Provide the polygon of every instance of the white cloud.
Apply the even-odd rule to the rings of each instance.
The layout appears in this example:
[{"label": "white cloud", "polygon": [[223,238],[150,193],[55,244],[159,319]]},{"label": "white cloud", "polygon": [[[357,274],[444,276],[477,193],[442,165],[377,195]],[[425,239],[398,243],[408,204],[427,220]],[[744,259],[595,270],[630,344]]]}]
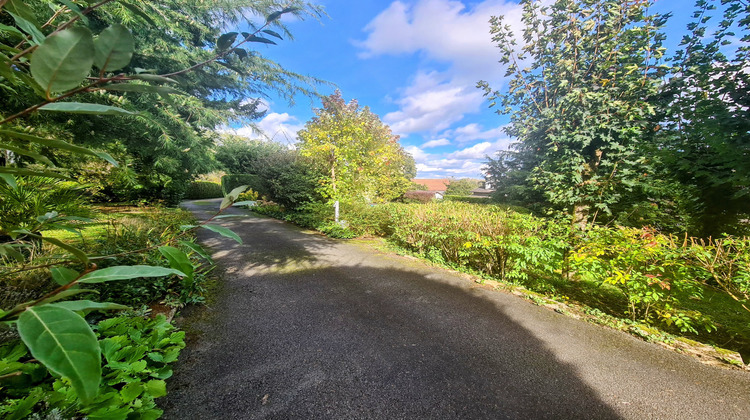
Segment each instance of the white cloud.
[{"label": "white cloud", "polygon": [[304,124],[299,121],[296,117],[285,113],[268,113],[261,121],[257,123],[258,128],[263,131],[268,139],[282,143],[293,143],[297,141],[297,132],[303,128]]},{"label": "white cloud", "polygon": [[476,123],[472,123],[467,125],[459,127],[453,130],[446,131],[443,135],[454,139],[460,143],[464,143],[479,140],[489,140],[494,141],[500,138],[507,137],[503,126],[498,127],[485,130],[482,126]]},{"label": "white cloud", "polygon": [[269,113],[262,119],[256,123],[237,128],[224,128],[217,130],[219,131],[253,139],[263,138],[264,137],[269,140],[289,145],[297,142],[297,132],[305,126],[295,117],[286,113]]},{"label": "white cloud", "polygon": [[489,20],[491,16],[504,15],[507,23],[517,27],[521,17],[522,9],[517,2],[502,0],[485,0],[468,7],[460,1],[450,0],[420,0],[409,4],[397,0],[372,20],[364,29],[367,34],[367,38],[356,43],[362,50],[360,56],[365,58],[388,54],[406,54],[420,52],[430,59],[450,63],[463,78],[472,82],[481,79],[498,79],[503,71],[498,63],[499,53],[491,41]]},{"label": "white cloud", "polygon": [[431,141],[426,142],[421,146],[423,149],[449,145],[450,141],[449,140],[445,138],[440,138],[442,139],[429,140]]},{"label": "white cloud", "polygon": [[465,114],[479,111],[483,100],[481,92],[473,87],[444,81],[442,76],[436,72],[424,73],[419,72],[415,78],[411,86],[403,90],[401,98],[394,101],[400,106],[399,110],[386,114],[383,119],[389,125],[395,133],[406,134],[417,132],[436,132],[446,129],[463,118]]},{"label": "white cloud", "polygon": [[475,145],[465,149],[454,152],[449,154],[448,157],[455,159],[482,159],[486,156],[489,149],[493,147],[493,144],[489,142],[482,142]]}]

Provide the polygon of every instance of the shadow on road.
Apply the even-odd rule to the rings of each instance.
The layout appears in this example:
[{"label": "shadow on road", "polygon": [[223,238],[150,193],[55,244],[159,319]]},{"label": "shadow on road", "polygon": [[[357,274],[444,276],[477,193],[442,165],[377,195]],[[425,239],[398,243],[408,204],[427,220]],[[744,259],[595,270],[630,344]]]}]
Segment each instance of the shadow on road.
[{"label": "shadow on road", "polygon": [[[412,271],[359,265],[305,269],[289,272],[269,272],[249,277],[227,278],[226,289],[211,321],[203,326],[205,334],[195,348],[187,350],[178,367],[165,403],[166,418],[354,418],[363,419],[436,418],[534,418],[620,418],[577,375],[575,369],[558,360],[535,336],[512,320],[504,309],[466,289],[431,280]],[[228,269],[233,267],[234,251],[223,258]]]}]

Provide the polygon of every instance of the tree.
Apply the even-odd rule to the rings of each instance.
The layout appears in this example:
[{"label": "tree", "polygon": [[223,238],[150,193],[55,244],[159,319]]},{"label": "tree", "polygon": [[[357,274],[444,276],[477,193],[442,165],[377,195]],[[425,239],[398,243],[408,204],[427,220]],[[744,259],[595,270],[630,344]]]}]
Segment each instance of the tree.
[{"label": "tree", "polygon": [[[749,217],[750,175],[750,89],[750,38],[750,5],[744,0],[722,0],[721,20],[716,22],[717,28],[712,34],[706,34],[718,1],[698,0],[692,22],[688,26],[689,34],[683,38],[680,49],[673,58],[672,76],[664,86],[656,121],[662,122],[657,153],[661,155],[671,174],[691,196],[686,202],[695,224],[696,234],[706,237],[742,232],[738,222]],[[735,35],[740,30],[743,36]]]},{"label": "tree", "polygon": [[466,178],[461,179],[451,179],[447,187],[446,192],[447,195],[451,195],[466,196],[471,195],[472,191],[479,187],[479,181],[472,179]]},{"label": "tree", "polygon": [[415,167],[413,158],[398,144],[398,137],[391,133],[390,128],[366,107],[360,108],[355,99],[346,104],[339,91],[323,99],[323,108],[316,110],[315,115],[299,133],[300,142],[299,146],[300,154],[308,158],[313,166],[325,177],[319,189],[320,194],[334,202],[339,200],[354,201],[377,202],[388,201],[400,196],[408,189]]},{"label": "tree", "polygon": [[658,90],[666,68],[659,63],[664,51],[661,44],[664,37],[659,31],[667,17],[648,14],[650,0],[557,0],[550,6],[543,6],[541,1],[523,0],[523,44],[519,49],[512,28],[500,17],[491,18],[491,33],[501,52],[501,63],[507,66],[507,75],[512,77],[506,92],[495,91],[485,82],[478,83],[494,107],[498,102],[502,107],[498,112],[511,114],[511,122],[506,132],[523,143],[523,152],[512,157],[528,162],[514,161],[514,165],[532,170],[526,179],[537,190],[543,192],[552,207],[572,217],[573,222],[580,227],[596,221],[600,214],[611,214],[623,197],[647,183],[652,161],[640,153],[641,146],[650,138],[657,125],[649,118],[654,112],[651,100]]},{"label": "tree", "polygon": [[228,173],[237,174],[255,174],[260,175],[268,165],[273,164],[276,157],[288,151],[286,147],[279,143],[261,140],[253,140],[240,136],[228,134],[221,134],[218,139],[215,154],[216,159]]},{"label": "tree", "polygon": [[[42,113],[20,117],[18,123],[33,124],[36,131],[44,136],[59,138],[84,146],[118,153],[129,162],[136,196],[112,198],[119,199],[140,198],[178,200],[192,176],[215,169],[212,151],[214,129],[230,122],[248,122],[260,116],[257,99],[273,92],[291,100],[295,94],[312,94],[312,86],[320,80],[296,74],[263,57],[252,45],[271,45],[292,36],[277,17],[266,23],[265,17],[282,10],[300,17],[320,15],[319,8],[301,0],[237,1],[206,2],[169,0],[157,3],[138,0],[106,1],[84,9],[50,0],[33,0],[33,8],[21,6],[26,2],[16,0],[7,2],[4,8],[22,20],[18,33],[4,30],[2,34],[10,47],[23,46],[18,53],[7,50],[2,54],[0,107],[4,116],[10,116],[38,103],[36,91],[21,80],[28,67],[28,58],[36,47],[34,37],[25,42],[23,28],[30,28],[23,21],[39,25],[42,34],[53,33],[70,19],[76,19],[70,26],[85,28],[100,37],[113,23],[125,24],[109,31],[111,40],[122,39],[131,59],[123,68],[110,69],[129,76],[77,92],[77,100],[123,109],[131,113],[120,113],[115,124],[108,118],[92,118],[88,115]],[[76,157],[64,163],[79,177],[89,178],[89,161]],[[239,25],[248,28],[249,32],[221,32],[225,28]],[[3,24],[15,24],[18,19],[3,12]],[[115,74],[98,68],[89,76]],[[118,179],[121,172],[110,167],[111,178]],[[50,8],[55,17],[43,26]],[[147,86],[157,80],[163,84],[157,89]]]}]

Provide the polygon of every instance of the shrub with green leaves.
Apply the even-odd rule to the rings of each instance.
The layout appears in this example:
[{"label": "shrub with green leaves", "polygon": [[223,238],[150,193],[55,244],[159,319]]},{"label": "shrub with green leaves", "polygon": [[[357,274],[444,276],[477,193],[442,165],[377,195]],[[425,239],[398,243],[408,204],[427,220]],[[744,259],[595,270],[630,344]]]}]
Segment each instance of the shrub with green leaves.
[{"label": "shrub with green leaves", "polygon": [[[696,269],[684,258],[689,248],[676,242],[674,238],[661,234],[650,228],[637,229],[621,227],[617,228],[604,228],[596,227],[588,230],[580,245],[572,255],[571,266],[577,277],[604,285],[610,285],[619,289],[627,297],[630,319],[650,321],[656,319],[669,325],[673,324],[683,332],[697,333],[696,324],[702,319],[701,314],[684,312],[676,309],[679,303],[678,295],[684,294],[692,298],[701,299],[701,291],[696,280]],[[705,324],[706,329],[716,328],[709,324]]]},{"label": "shrub with green leaves", "polygon": [[221,185],[217,183],[206,181],[193,181],[189,186],[185,194],[185,199],[201,199],[220,198],[224,196]]},{"label": "shrub with green leaves", "polygon": [[562,269],[567,243],[566,227],[531,216],[509,211],[497,206],[484,206],[455,202],[410,204],[391,207],[392,229],[391,238],[402,246],[426,255],[438,254],[447,262],[496,276],[503,280],[520,281],[527,280],[532,275],[550,276],[559,274]]},{"label": "shrub with green leaves", "polygon": [[0,376],[11,374],[16,376],[5,377],[0,383],[7,398],[0,402],[0,417],[8,419],[22,419],[34,414],[41,416],[58,416],[65,418],[84,416],[91,418],[123,419],[128,418],[153,419],[159,418],[163,412],[155,405],[155,399],[166,394],[165,380],[172,375],[171,363],[175,362],[184,345],[184,332],[178,331],[161,316],[151,320],[138,317],[121,316],[100,321],[94,328],[101,352],[102,364],[102,380],[96,397],[88,403],[81,403],[76,390],[66,378],[54,377],[30,355],[23,343],[17,341],[0,345]]},{"label": "shrub with green leaves", "polygon": [[252,174],[228,174],[221,177],[221,186],[224,194],[228,193],[232,190],[243,185],[247,186],[254,191],[256,191],[262,195],[268,194],[260,176]]}]

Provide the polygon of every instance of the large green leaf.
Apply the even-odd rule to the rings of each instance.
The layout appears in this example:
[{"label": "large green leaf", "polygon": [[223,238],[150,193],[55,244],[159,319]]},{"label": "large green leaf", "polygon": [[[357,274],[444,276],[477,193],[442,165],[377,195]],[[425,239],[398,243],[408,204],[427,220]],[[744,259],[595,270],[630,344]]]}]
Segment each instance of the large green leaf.
[{"label": "large green leaf", "polygon": [[243,243],[241,238],[235,233],[229,229],[221,226],[213,225],[206,225],[208,224],[199,226],[201,227],[219,234],[226,237],[230,238],[241,244]]},{"label": "large green leaf", "polygon": [[5,244],[0,244],[0,256],[8,258],[12,258],[18,262],[23,262],[24,258],[23,254],[17,251],[13,246]]},{"label": "large green leaf", "polygon": [[188,256],[184,252],[177,248],[170,246],[162,246],[157,249],[169,262],[171,268],[178,270],[184,273],[189,277],[192,278],[194,271],[194,267]]},{"label": "large green leaf", "polygon": [[30,69],[33,78],[46,92],[48,98],[52,93],[66,91],[78,87],[89,73],[94,60],[94,43],[91,31],[82,27],[75,27],[51,35],[32,53]]},{"label": "large green leaf", "polygon": [[101,32],[94,42],[95,50],[94,64],[102,71],[112,71],[120,69],[126,66],[130,63],[135,47],[133,36],[127,28],[120,24],[114,24]]},{"label": "large green leaf", "polygon": [[56,166],[47,157],[33,151],[27,150],[10,144],[4,143],[0,143],[0,149],[4,149],[9,150],[16,154],[30,157],[42,163],[44,163],[50,166]]},{"label": "large green leaf", "polygon": [[98,302],[87,300],[78,300],[76,301],[67,301],[54,303],[47,305],[66,309],[73,311],[82,311],[86,312],[94,310],[124,310],[131,309],[127,306],[109,302]]},{"label": "large green leaf", "polygon": [[217,50],[225,50],[229,48],[233,44],[237,37],[238,33],[236,32],[230,32],[220,36],[217,41]]},{"label": "large green leaf", "polygon": [[63,308],[46,305],[27,308],[19,317],[17,325],[19,334],[34,358],[40,362],[51,371],[70,380],[79,397],[84,403],[88,403],[97,395],[101,378],[101,357],[100,348],[96,337],[85,320],[73,311]]},{"label": "large green leaf", "polygon": [[12,138],[19,139],[39,144],[50,147],[62,149],[75,153],[89,155],[99,157],[109,162],[115,166],[119,164],[108,154],[104,152],[98,152],[82,147],[71,144],[61,140],[53,139],[48,139],[24,133],[7,130],[0,130],[0,136],[8,138]]},{"label": "large green leaf", "polygon": [[171,94],[185,95],[185,93],[176,89],[166,86],[157,86],[146,84],[122,83],[115,84],[103,85],[102,88],[111,91],[136,92],[148,93]]},{"label": "large green leaf", "polygon": [[20,28],[31,36],[31,42],[35,45],[39,45],[44,42],[45,38],[44,34],[37,28],[35,24],[11,12],[8,13],[14,18],[16,23]]},{"label": "large green leaf", "polygon": [[3,174],[17,176],[34,176],[55,178],[64,179],[69,179],[69,177],[63,174],[56,172],[40,170],[35,170],[23,168],[7,167],[0,167],[0,174]]},{"label": "large green leaf", "polygon": [[66,285],[70,283],[74,280],[80,275],[77,271],[64,267],[52,267],[50,270],[53,280],[58,284],[62,286]]},{"label": "large green leaf", "polygon": [[41,111],[45,111],[62,112],[78,114],[107,115],[136,115],[133,113],[124,109],[111,106],[89,103],[67,102],[55,102],[43,106],[38,109]]},{"label": "large green leaf", "polygon": [[190,249],[195,252],[204,259],[211,264],[213,264],[213,261],[210,255],[199,245],[195,243],[187,241],[179,241],[180,244]]},{"label": "large green leaf", "polygon": [[19,16],[38,27],[38,23],[34,12],[32,8],[23,0],[8,0],[3,7],[4,10],[17,16]]},{"label": "large green leaf", "polygon": [[16,181],[15,176],[5,173],[0,173],[0,179],[2,180],[10,186],[13,190],[17,190],[18,186]]},{"label": "large green leaf", "polygon": [[131,75],[128,77],[135,79],[161,83],[179,83],[172,79],[163,76],[152,74],[144,73],[140,73],[142,74]]},{"label": "large green leaf", "polygon": [[147,277],[159,277],[171,275],[177,275],[181,277],[186,277],[185,273],[175,269],[156,266],[136,265],[131,266],[116,266],[93,271],[81,277],[78,282],[81,283],[100,283],[109,281],[122,280]]},{"label": "large green leaf", "polygon": [[245,39],[250,42],[255,42],[268,44],[277,45],[274,41],[271,40],[266,38],[253,35],[250,36]]},{"label": "large green leaf", "polygon": [[220,210],[223,210],[231,206],[237,200],[238,196],[248,189],[250,187],[247,185],[243,185],[233,189],[232,191],[225,196],[220,205]]}]

